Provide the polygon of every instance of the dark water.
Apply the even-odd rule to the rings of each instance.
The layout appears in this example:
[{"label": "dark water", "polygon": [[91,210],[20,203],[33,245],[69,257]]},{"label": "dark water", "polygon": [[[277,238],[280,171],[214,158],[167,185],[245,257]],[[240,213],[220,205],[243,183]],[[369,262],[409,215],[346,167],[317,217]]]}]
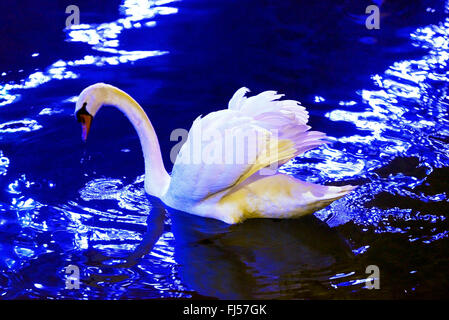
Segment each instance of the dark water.
[{"label": "dark water", "polygon": [[[327,1],[142,0],[110,1],[78,1],[82,25],[64,30],[68,1],[4,1],[0,8],[0,295],[3,299],[26,298],[129,299],[133,298],[190,297],[293,299],[391,299],[448,297],[449,233],[448,218],[449,162],[448,84],[449,36],[449,5],[443,1],[381,1],[381,30],[366,30],[364,12],[370,1]],[[79,126],[73,118],[74,100],[83,88],[95,82],[111,83],[130,93],[145,108],[158,134],[168,170],[170,149],[177,143],[169,139],[172,129],[187,128],[198,115],[224,108],[235,90],[246,85],[255,93],[272,89],[285,93],[288,98],[300,100],[310,110],[312,127],[331,136],[334,144],[313,150],[285,165],[284,171],[307,181],[338,185],[351,183],[362,185],[354,193],[309,217],[297,220],[253,220],[234,226],[165,209],[158,200],[145,196],[143,189],[143,163],[137,136],[128,122],[115,108],[104,108],[96,118],[87,145],[82,145]],[[77,264],[81,273],[80,290],[66,290],[64,267]],[[364,288],[369,264],[379,266],[380,290]]]}]

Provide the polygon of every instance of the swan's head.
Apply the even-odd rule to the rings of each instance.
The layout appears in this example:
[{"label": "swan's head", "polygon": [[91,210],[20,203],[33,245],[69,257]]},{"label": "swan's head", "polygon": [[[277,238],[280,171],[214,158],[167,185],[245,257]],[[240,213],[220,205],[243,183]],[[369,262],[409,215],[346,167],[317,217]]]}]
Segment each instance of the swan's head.
[{"label": "swan's head", "polygon": [[93,118],[98,111],[101,107],[107,100],[108,94],[111,86],[103,83],[98,83],[85,88],[80,94],[76,103],[75,111],[75,115],[78,121],[82,126],[82,140],[86,142]]}]

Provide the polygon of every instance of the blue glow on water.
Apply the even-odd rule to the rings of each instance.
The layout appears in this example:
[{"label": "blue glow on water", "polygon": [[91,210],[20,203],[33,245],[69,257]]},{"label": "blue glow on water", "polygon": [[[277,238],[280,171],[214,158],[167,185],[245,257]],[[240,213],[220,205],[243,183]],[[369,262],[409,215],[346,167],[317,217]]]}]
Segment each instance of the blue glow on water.
[{"label": "blue glow on water", "polygon": [[[0,296],[6,298],[36,298],[117,299],[182,297],[257,298],[385,298],[410,296],[427,297],[444,289],[440,280],[446,269],[434,269],[433,258],[448,263],[447,186],[449,159],[448,84],[449,20],[446,16],[430,24],[414,23],[397,30],[392,45],[384,42],[385,34],[360,34],[354,31],[364,20],[351,14],[343,18],[346,24],[340,32],[365,49],[371,46],[386,54],[396,49],[394,62],[378,55],[380,63],[368,71],[353,69],[336,74],[343,79],[353,77],[362,81],[359,88],[338,79],[327,85],[317,69],[303,80],[309,61],[327,59],[331,50],[312,51],[289,41],[291,35],[306,27],[306,23],[296,19],[289,25],[273,21],[279,28],[272,52],[261,39],[253,39],[264,26],[235,25],[239,32],[227,39],[216,24],[239,21],[233,2],[179,1],[126,0],[103,22],[90,23],[88,17],[82,18],[82,24],[62,30],[67,48],[54,53],[41,48],[30,48],[31,66],[11,65],[1,72],[0,95]],[[361,185],[356,191],[307,219],[290,221],[258,220],[230,227],[222,223],[167,210],[157,200],[144,195],[141,156],[135,132],[127,129],[119,115],[105,112],[99,120],[91,141],[85,147],[78,141],[79,132],[73,117],[73,107],[80,90],[89,84],[100,81],[113,82],[138,98],[156,124],[166,159],[172,146],[163,140],[172,129],[189,125],[197,115],[212,112],[216,102],[224,106],[234,90],[243,85],[260,89],[286,90],[292,98],[301,100],[310,112],[313,126],[328,133],[332,142],[286,164],[282,171],[311,182]],[[385,289],[382,293],[364,289],[366,265],[378,264],[382,273],[398,279],[398,283],[381,282]],[[80,267],[82,281],[80,290],[65,290],[65,267],[71,263]],[[447,14],[446,8],[435,6],[414,9],[416,16]],[[271,14],[243,3],[258,17],[274,21]],[[319,31],[308,28],[312,39],[318,39]],[[99,18],[103,15],[93,7],[91,15]],[[274,60],[264,71],[261,62]],[[324,82],[318,89],[307,84]],[[228,49],[235,42],[241,51]],[[44,57],[51,63],[37,64]],[[305,52],[303,58],[294,56],[299,52]],[[212,23],[209,16],[222,20]],[[211,104],[196,107],[205,101]],[[357,58],[345,57],[355,63]]]}]

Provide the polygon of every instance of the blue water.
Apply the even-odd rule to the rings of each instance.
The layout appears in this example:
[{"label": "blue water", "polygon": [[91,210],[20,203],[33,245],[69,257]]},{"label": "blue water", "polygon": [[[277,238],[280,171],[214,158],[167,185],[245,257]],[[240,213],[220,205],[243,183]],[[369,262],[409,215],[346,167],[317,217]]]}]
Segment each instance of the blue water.
[{"label": "blue water", "polygon": [[[6,1],[0,7],[0,297],[4,299],[73,299],[196,298],[333,299],[391,299],[448,297],[449,233],[448,221],[449,159],[448,87],[449,77],[449,4],[444,1],[378,1],[382,15],[380,31],[365,29],[366,1],[304,1],[168,0],[77,1],[81,14],[81,25],[65,28],[65,3],[50,1]],[[285,165],[281,170],[306,181],[335,185],[350,184],[362,185],[356,191],[309,217],[295,220],[251,220],[235,226],[165,209],[158,200],[145,195],[143,188],[143,163],[138,138],[128,120],[113,108],[103,108],[95,120],[87,145],[81,142],[79,125],[73,117],[74,102],[81,89],[96,82],[111,83],[132,95],[145,108],[158,134],[167,170],[171,170],[170,150],[178,141],[170,141],[170,132],[178,127],[187,129],[198,115],[225,108],[231,95],[243,85],[255,92],[274,89],[302,102],[310,110],[312,128],[328,133],[334,143],[311,151]],[[65,268],[69,265],[78,265],[81,275],[80,289],[67,290]],[[366,266],[379,266],[380,290],[365,289]]]}]

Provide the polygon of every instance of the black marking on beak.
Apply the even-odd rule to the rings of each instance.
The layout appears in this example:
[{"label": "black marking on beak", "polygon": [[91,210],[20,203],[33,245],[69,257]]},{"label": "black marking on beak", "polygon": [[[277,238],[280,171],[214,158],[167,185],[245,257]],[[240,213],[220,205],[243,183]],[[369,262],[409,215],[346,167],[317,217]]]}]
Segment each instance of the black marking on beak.
[{"label": "black marking on beak", "polygon": [[87,115],[92,117],[89,113],[86,108],[87,106],[87,102],[85,102],[82,107],[81,109],[76,112],[76,118],[78,122],[82,122],[83,121],[83,117],[80,116],[83,115]]},{"label": "black marking on beak", "polygon": [[88,113],[86,108],[87,104],[86,102],[85,102],[80,110],[76,113],[76,117],[79,123],[80,122],[81,123],[82,131],[82,139],[85,143],[90,130],[90,129],[93,117],[93,116]]}]

